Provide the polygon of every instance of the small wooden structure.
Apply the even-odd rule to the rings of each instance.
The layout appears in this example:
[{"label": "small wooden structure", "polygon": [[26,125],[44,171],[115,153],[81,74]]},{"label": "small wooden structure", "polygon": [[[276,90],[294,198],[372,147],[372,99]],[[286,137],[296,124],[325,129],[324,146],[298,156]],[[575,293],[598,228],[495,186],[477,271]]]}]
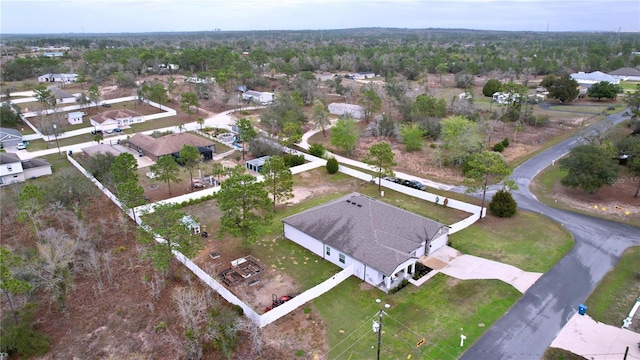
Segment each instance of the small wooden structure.
[{"label": "small wooden structure", "polygon": [[231,261],[231,267],[221,272],[219,275],[223,282],[230,286],[236,285],[246,279],[253,284],[257,283],[254,278],[264,272],[265,268],[263,264],[258,259],[251,255],[246,255],[248,256]]}]

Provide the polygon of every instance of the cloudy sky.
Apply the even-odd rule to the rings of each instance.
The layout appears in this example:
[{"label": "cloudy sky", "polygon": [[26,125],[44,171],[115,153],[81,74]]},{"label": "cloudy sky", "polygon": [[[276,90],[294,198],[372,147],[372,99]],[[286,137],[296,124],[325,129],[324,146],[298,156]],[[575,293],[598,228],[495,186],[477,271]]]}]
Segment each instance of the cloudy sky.
[{"label": "cloudy sky", "polygon": [[606,0],[602,1],[584,0],[510,0],[504,1],[482,0],[231,0],[6,0],[0,0],[0,34],[31,33],[104,33],[172,31],[245,30],[339,29],[365,27],[424,28],[453,28],[501,30],[554,31],[609,31],[640,32],[640,0]]}]

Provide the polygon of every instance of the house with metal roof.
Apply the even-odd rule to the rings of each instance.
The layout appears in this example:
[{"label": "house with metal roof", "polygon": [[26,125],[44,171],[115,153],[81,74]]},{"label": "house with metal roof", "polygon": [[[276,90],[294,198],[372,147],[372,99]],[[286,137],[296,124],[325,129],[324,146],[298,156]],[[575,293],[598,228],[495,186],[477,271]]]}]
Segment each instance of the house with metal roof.
[{"label": "house with metal roof", "polygon": [[45,74],[38,77],[38,81],[41,82],[56,82],[65,84],[70,83],[77,81],[78,75],[73,73],[69,74],[62,73],[60,74],[54,74],[48,73],[50,74]]},{"label": "house with metal roof", "polygon": [[612,71],[607,74],[622,81],[640,81],[640,71],[636,69],[632,68],[625,67]]},{"label": "house with metal roof", "polygon": [[354,119],[360,119],[364,118],[364,107],[360,105],[355,104],[339,103],[332,103],[328,105],[329,112],[334,115],[343,116],[350,114]]},{"label": "house with metal roof", "polygon": [[421,256],[430,254],[446,244],[448,239],[448,226],[358,193],[353,193],[327,203],[307,210],[283,219],[285,237],[338,266],[344,268],[353,265],[354,275],[366,282],[386,292],[396,286],[404,279],[411,277],[415,271],[415,264]]},{"label": "house with metal roof", "polygon": [[571,74],[570,76],[573,80],[577,81],[579,86],[583,86],[587,88],[596,83],[603,82],[608,82],[617,86],[621,80],[614,77],[599,71],[595,71],[590,73],[580,72]]},{"label": "house with metal roof", "polygon": [[263,105],[271,104],[275,98],[275,94],[270,92],[262,92],[251,90],[247,90],[242,93],[242,99],[246,101],[259,103]]}]

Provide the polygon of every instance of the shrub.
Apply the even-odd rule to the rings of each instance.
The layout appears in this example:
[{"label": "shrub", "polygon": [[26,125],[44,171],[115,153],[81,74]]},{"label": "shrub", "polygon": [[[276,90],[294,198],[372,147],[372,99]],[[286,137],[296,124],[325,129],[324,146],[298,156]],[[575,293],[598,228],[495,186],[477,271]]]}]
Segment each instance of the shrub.
[{"label": "shrub", "polygon": [[304,164],[305,160],[303,155],[299,155],[285,154],[283,157],[284,164],[289,168],[300,165]]},{"label": "shrub", "polygon": [[493,196],[492,200],[489,205],[491,213],[499,217],[511,217],[516,213],[517,209],[517,204],[508,190],[501,189]]},{"label": "shrub", "polygon": [[492,148],[493,151],[498,152],[503,152],[505,147],[504,146],[502,142],[498,142],[500,143],[496,143]]},{"label": "shrub", "polygon": [[509,146],[510,144],[510,142],[508,138],[504,138],[506,139],[503,139],[501,143],[502,143],[502,144],[505,148]]},{"label": "shrub", "polygon": [[550,121],[548,115],[539,115],[535,116],[531,115],[524,118],[524,122],[528,125],[536,127],[543,127],[548,125]]},{"label": "shrub", "polygon": [[325,152],[325,148],[323,144],[319,143],[313,143],[309,148],[309,154],[321,158],[324,156]]},{"label": "shrub", "polygon": [[329,174],[333,174],[337,173],[339,169],[339,165],[337,159],[333,158],[328,159],[326,166],[326,168]]},{"label": "shrub", "polygon": [[489,79],[485,85],[484,86],[482,90],[483,95],[488,97],[492,97],[495,92],[497,92],[501,91],[502,87],[502,86],[501,82],[497,79]]},{"label": "shrub", "polygon": [[409,281],[407,279],[403,279],[400,284],[396,287],[389,290],[389,294],[393,294],[399,291],[405,287],[409,284]]},{"label": "shrub", "polygon": [[415,272],[413,275],[413,280],[417,280],[426,275],[431,271],[434,270],[419,262],[416,262],[415,267]]}]

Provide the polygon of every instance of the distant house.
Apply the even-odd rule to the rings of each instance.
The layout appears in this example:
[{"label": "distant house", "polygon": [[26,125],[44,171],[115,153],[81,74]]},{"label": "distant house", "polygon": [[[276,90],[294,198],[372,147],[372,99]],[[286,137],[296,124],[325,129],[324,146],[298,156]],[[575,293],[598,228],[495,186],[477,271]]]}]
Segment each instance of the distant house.
[{"label": "distant house", "polygon": [[156,162],[161,156],[170,155],[175,157],[179,157],[179,153],[185,145],[196,146],[205,160],[211,160],[215,151],[215,144],[211,141],[202,137],[189,133],[182,133],[172,134],[156,138],[141,133],[137,133],[128,140],[128,146],[143,155],[147,156]]},{"label": "distant house", "polygon": [[77,101],[77,97],[61,89],[57,88],[52,88],[51,90],[50,88],[51,94],[56,100],[57,105],[58,104],[62,104],[73,103]]},{"label": "distant house", "polygon": [[0,147],[5,148],[15,147],[19,143],[23,142],[22,134],[17,130],[9,128],[0,128]]},{"label": "distant house", "polygon": [[211,77],[207,78],[201,78],[197,76],[190,76],[192,77],[188,77],[184,80],[187,82],[197,84],[212,84],[216,83],[216,82],[215,78]]},{"label": "distant house", "polygon": [[47,161],[39,159],[21,160],[15,153],[0,153],[0,186],[23,182],[27,179],[30,179],[52,174],[51,166]]},{"label": "distant house", "polygon": [[354,74],[350,74],[349,77],[354,80],[360,80],[372,78],[376,77],[376,75],[374,72],[368,71],[366,72],[359,72]]},{"label": "distant house", "polygon": [[517,93],[503,92],[495,92],[492,97],[492,101],[496,103],[501,104],[515,103],[519,101],[521,96]]},{"label": "distant house", "polygon": [[113,130],[117,128],[124,128],[136,123],[139,123],[145,121],[143,115],[128,109],[118,109],[116,110],[111,110],[102,112],[95,115],[90,118],[91,125],[97,130],[104,131],[109,130]]},{"label": "distant house", "polygon": [[269,156],[265,156],[247,161],[245,165],[249,170],[261,173],[264,163],[271,157]]},{"label": "distant house", "polygon": [[263,92],[248,90],[242,93],[242,99],[246,101],[259,103],[263,105],[271,104],[274,100],[275,96],[273,93],[267,92]]},{"label": "distant house", "polygon": [[353,193],[333,201],[307,210],[283,219],[285,237],[335,265],[344,268],[354,264],[354,275],[366,282],[383,290],[387,291],[398,285],[404,278],[411,277],[415,270],[415,264],[421,256],[430,254],[446,244],[448,240],[448,226],[358,193]]},{"label": "distant house", "polygon": [[79,74],[45,74],[38,77],[38,81],[41,82],[48,82],[61,83],[65,84],[70,83],[77,81],[78,75]]},{"label": "distant house", "polygon": [[194,218],[189,215],[185,215],[181,220],[181,222],[191,233],[196,234],[200,234],[201,230],[200,225]]},{"label": "distant house", "polygon": [[87,113],[81,112],[69,112],[67,116],[69,124],[73,125],[82,124],[83,122],[83,116]]},{"label": "distant house", "polygon": [[583,86],[587,88],[591,87],[592,85],[596,83],[605,81],[615,85],[617,85],[620,83],[620,79],[611,76],[599,71],[589,73],[581,72],[571,74],[570,77],[577,82],[579,86]]},{"label": "distant house", "polygon": [[640,71],[636,69],[632,68],[624,67],[626,68],[620,68],[609,73],[607,74],[611,76],[622,81],[640,81]]},{"label": "distant house", "polygon": [[64,55],[64,53],[62,52],[45,52],[41,55],[44,57],[54,58],[55,57],[63,57]]},{"label": "distant house", "polygon": [[343,116],[349,114],[356,119],[360,119],[364,118],[364,107],[360,105],[355,104],[337,103],[332,103],[328,105],[329,112],[334,115]]}]

